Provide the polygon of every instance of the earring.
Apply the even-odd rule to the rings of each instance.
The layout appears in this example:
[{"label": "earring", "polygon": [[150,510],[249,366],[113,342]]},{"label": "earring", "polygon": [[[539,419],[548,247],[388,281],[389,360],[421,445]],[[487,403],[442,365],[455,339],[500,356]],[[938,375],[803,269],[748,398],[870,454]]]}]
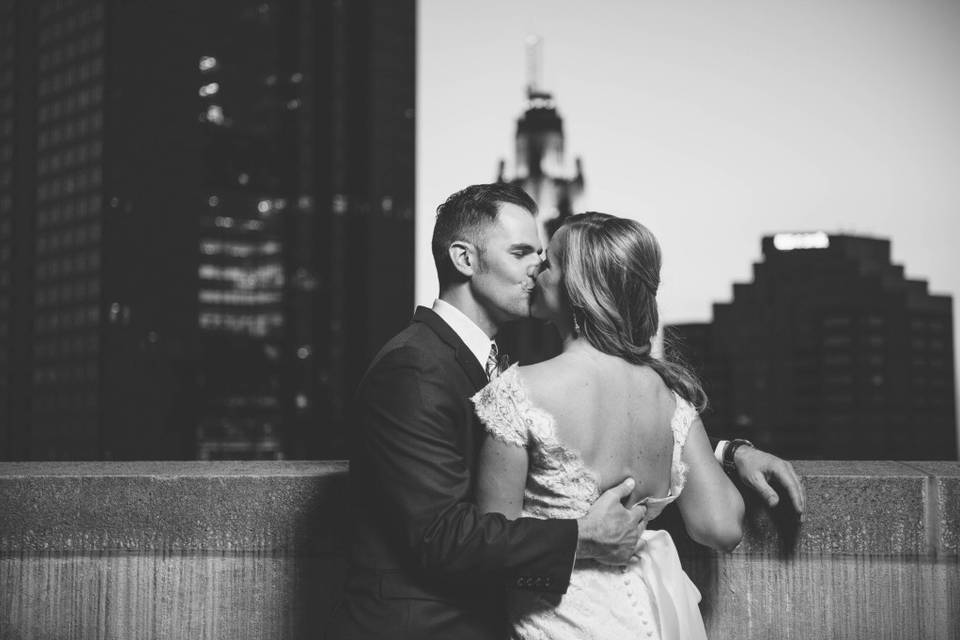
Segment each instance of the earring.
[{"label": "earring", "polygon": [[579,323],[577,317],[576,311],[573,311],[572,315],[574,332],[575,337],[579,337],[581,333],[581,328]]}]

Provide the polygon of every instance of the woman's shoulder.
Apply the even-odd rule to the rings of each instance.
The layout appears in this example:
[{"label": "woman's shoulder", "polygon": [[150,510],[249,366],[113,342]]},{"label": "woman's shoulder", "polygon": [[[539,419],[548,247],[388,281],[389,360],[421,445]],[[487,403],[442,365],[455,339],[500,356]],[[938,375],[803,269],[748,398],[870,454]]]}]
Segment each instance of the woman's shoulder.
[{"label": "woman's shoulder", "polygon": [[585,379],[589,379],[575,361],[566,354],[562,354],[553,358],[535,364],[520,366],[517,371],[517,376],[520,382],[533,397],[542,397],[546,392],[554,396],[574,389],[583,385]]}]

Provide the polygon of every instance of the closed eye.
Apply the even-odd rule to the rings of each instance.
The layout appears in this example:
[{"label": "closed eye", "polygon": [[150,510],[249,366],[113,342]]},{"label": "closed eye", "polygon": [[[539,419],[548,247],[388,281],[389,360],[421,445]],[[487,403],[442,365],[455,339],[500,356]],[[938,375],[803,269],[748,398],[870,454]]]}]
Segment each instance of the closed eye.
[{"label": "closed eye", "polygon": [[518,258],[524,258],[529,255],[533,253],[540,253],[534,247],[528,244],[518,244],[510,246],[510,253],[514,256]]}]

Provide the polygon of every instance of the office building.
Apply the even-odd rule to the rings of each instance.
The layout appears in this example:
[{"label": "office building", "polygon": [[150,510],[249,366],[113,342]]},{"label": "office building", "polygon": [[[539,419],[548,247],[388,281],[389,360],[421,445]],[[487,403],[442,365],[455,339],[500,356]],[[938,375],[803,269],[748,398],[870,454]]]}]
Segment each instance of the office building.
[{"label": "office building", "polygon": [[342,439],[347,399],[376,347],[407,320],[412,309],[415,3],[369,0],[315,2],[302,0],[131,3],[114,0],[8,1],[0,5],[0,321],[0,456],[8,459],[324,457]]},{"label": "office building", "polygon": [[891,263],[890,240],[815,232],[779,234],[762,238],[763,261],[755,265],[753,282],[735,284],[731,302],[714,304],[712,323],[675,325],[665,331],[702,377],[712,405],[704,419],[712,433],[745,437],[764,448],[789,458],[864,459],[957,459],[951,297],[928,293],[926,281],[905,277],[903,266]]},{"label": "office building", "polygon": [[[584,178],[581,159],[577,157],[572,164],[568,160],[565,151],[564,125],[552,94],[544,89],[540,80],[542,41],[538,38],[531,38],[527,44],[528,81],[526,89],[527,102],[525,111],[517,121],[512,177],[507,174],[507,162],[500,160],[497,181],[521,186],[538,204],[538,220],[543,240],[547,242],[564,218],[580,210],[580,204],[584,191]],[[559,338],[554,329],[537,320],[522,320],[505,327],[497,339],[513,359],[525,364],[541,361],[559,352]]]}]

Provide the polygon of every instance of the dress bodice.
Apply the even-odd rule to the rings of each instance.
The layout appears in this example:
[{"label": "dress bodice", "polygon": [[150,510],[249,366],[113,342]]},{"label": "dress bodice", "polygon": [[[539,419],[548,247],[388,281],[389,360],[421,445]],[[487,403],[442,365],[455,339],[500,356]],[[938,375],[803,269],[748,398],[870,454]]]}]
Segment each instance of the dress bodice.
[{"label": "dress bodice", "polygon": [[[527,449],[530,460],[521,516],[543,518],[579,518],[586,514],[600,494],[599,476],[586,466],[579,452],[560,441],[557,436],[555,419],[551,414],[533,403],[517,365],[513,365],[473,397],[476,412],[489,435],[503,442]],[[674,392],[676,407],[670,423],[674,441],[672,457],[670,489],[665,497],[650,497],[640,501],[648,507],[647,519],[651,520],[680,495],[685,482],[687,469],[681,458],[683,446],[696,414],[694,407]]]},{"label": "dress bodice", "polygon": [[[621,567],[600,563],[590,559],[576,559],[567,592],[558,603],[543,593],[512,591],[508,598],[512,640],[631,640],[640,637],[650,640],[706,640],[704,625],[697,605],[701,595],[683,570],[669,532],[645,530],[631,563]],[[472,397],[477,413],[490,437],[527,450],[529,462],[521,516],[540,518],[581,518],[600,495],[599,475],[587,467],[579,452],[559,440],[553,415],[533,403],[516,364]],[[673,440],[670,489],[665,497],[650,497],[641,501],[647,505],[646,520],[651,520],[680,495],[686,481],[687,469],[680,456],[696,414],[694,407],[675,393],[676,405],[671,421]]]}]

